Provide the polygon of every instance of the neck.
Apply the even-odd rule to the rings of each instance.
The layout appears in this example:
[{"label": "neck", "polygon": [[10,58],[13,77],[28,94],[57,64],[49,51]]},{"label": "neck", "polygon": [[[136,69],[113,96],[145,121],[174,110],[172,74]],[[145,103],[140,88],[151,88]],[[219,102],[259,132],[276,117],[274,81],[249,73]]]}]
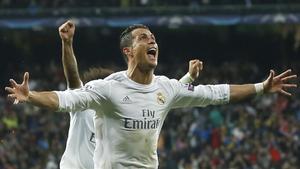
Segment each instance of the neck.
[{"label": "neck", "polygon": [[132,80],[138,83],[143,84],[151,84],[153,77],[154,69],[152,69],[148,71],[142,70],[138,68],[136,67],[138,66],[132,67],[129,66],[127,70],[127,76]]}]

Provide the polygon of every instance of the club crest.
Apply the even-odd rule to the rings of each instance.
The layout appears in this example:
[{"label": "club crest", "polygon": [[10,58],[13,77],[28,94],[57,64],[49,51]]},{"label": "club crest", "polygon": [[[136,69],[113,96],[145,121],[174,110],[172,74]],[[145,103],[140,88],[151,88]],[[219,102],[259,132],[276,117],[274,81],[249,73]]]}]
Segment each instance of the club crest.
[{"label": "club crest", "polygon": [[165,104],[166,100],[165,102],[165,96],[160,92],[158,93],[157,94],[157,103],[161,105]]}]

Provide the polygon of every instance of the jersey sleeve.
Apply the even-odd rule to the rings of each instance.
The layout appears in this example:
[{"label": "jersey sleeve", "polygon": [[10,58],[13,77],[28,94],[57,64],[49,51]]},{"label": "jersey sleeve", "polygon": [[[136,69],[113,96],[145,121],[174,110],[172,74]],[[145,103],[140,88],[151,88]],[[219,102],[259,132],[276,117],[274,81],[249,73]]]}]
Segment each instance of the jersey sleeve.
[{"label": "jersey sleeve", "polygon": [[172,108],[187,107],[193,106],[200,107],[204,107],[208,105],[215,105],[224,104],[229,102],[230,95],[229,86],[228,84],[215,85],[202,85],[194,86],[190,84],[183,84],[175,80],[171,80],[171,83],[173,91],[175,92],[174,95],[173,101]]},{"label": "jersey sleeve", "polygon": [[82,111],[88,109],[97,109],[97,107],[101,107],[106,101],[107,103],[109,92],[109,82],[106,82],[102,80],[96,80],[88,83],[84,86],[79,89],[60,91],[55,91],[58,97],[59,101],[59,106],[58,111],[64,111],[71,112]]},{"label": "jersey sleeve", "polygon": [[184,84],[192,83],[194,80],[189,73],[189,72],[185,74],[179,81]]}]

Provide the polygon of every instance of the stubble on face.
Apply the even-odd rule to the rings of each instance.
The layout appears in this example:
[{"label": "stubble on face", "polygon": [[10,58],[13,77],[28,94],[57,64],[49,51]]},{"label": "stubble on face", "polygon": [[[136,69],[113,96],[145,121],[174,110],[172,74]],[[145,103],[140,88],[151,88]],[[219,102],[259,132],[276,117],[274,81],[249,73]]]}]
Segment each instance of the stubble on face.
[{"label": "stubble on face", "polygon": [[158,46],[155,40],[155,38],[153,34],[147,29],[140,28],[135,30],[132,33],[133,37],[132,52],[133,59],[133,63],[136,64],[136,67],[143,71],[147,71],[155,69],[157,65],[158,53]]}]

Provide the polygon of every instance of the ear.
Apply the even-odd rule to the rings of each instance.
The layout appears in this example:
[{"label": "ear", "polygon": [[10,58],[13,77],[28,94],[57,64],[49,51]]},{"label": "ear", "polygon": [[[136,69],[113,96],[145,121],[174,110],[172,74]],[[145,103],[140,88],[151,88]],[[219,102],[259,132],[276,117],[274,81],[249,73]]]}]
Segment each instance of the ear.
[{"label": "ear", "polygon": [[123,49],[123,53],[127,56],[128,60],[132,57],[131,50],[131,48],[129,47],[124,47]]}]

